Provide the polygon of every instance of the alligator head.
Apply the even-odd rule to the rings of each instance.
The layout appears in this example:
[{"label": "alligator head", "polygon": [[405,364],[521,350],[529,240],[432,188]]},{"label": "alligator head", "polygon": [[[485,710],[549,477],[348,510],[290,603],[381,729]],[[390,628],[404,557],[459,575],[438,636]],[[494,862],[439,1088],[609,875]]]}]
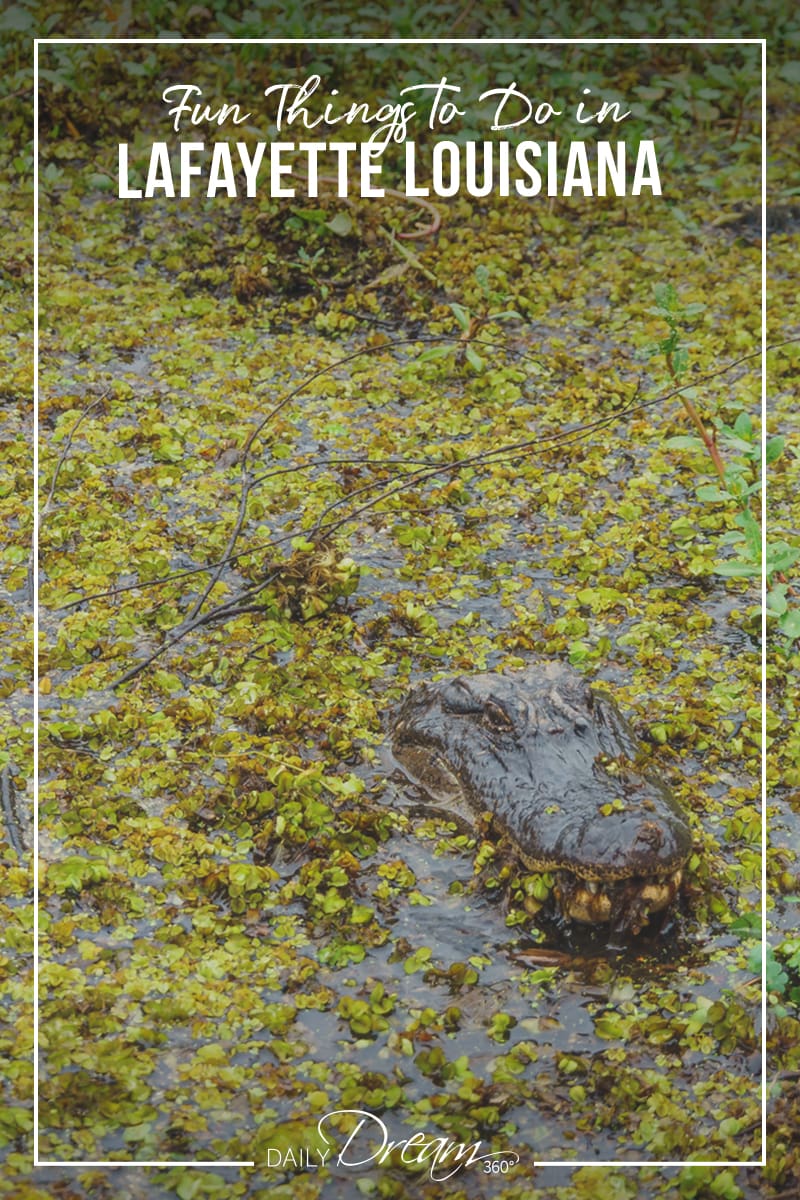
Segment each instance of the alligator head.
[{"label": "alligator head", "polygon": [[686,817],[668,787],[640,765],[641,747],[611,698],[591,690],[577,671],[549,662],[512,675],[486,673],[415,686],[401,706],[392,727],[392,751],[406,774],[426,791],[439,808],[489,814],[529,869],[554,873],[556,898],[563,916],[586,923],[613,921],[621,928],[639,930],[650,914],[668,906],[678,892],[692,841]]}]

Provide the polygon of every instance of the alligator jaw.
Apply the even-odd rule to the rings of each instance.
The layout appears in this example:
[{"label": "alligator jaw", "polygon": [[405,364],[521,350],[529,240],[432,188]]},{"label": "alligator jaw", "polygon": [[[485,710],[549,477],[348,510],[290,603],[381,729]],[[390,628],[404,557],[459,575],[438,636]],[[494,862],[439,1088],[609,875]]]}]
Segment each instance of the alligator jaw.
[{"label": "alligator jaw", "polygon": [[578,922],[592,924],[612,922],[635,933],[645,925],[650,915],[669,906],[678,894],[683,871],[679,868],[671,874],[663,876],[635,877],[604,886],[603,881],[583,879],[567,872],[559,872],[556,878],[554,891],[562,916]]}]

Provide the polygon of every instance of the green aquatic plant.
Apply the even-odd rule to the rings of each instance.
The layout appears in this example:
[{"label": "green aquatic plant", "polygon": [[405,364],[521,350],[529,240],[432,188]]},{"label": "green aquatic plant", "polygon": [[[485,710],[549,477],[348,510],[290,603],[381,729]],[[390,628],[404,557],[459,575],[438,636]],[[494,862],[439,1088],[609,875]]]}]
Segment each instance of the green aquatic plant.
[{"label": "green aquatic plant", "polygon": [[[651,312],[663,318],[668,327],[668,335],[654,347],[655,353],[663,354],[671,378],[679,383],[688,368],[690,345],[684,341],[683,327],[686,322],[699,315],[705,307],[702,303],[682,304],[673,286],[668,283],[660,283],[653,289],[656,305]],[[718,449],[714,435],[706,428],[688,391],[681,393],[681,402],[695,427],[699,438],[709,455],[716,471],[723,483],[725,482],[725,466]]]},{"label": "green aquatic plant", "polygon": [[473,343],[479,332],[490,322],[512,319],[523,319],[515,309],[497,310],[491,306],[504,303],[508,299],[507,295],[491,288],[489,271],[485,264],[478,264],[474,273],[482,298],[477,311],[457,302],[450,302],[449,306],[461,330],[461,335],[455,343],[432,347],[421,354],[417,361],[421,362],[454,359],[457,364],[465,360],[476,372],[484,370],[485,360],[477,351]]},{"label": "green aquatic plant", "polygon": [[[731,579],[759,579],[764,569],[767,582],[767,615],[775,620],[781,633],[792,642],[800,636],[800,610],[792,602],[795,591],[785,574],[800,560],[800,549],[781,538],[767,538],[765,547],[760,523],[753,509],[753,501],[762,491],[764,470],[778,462],[785,453],[785,439],[782,435],[766,438],[763,459],[760,428],[747,411],[740,411],[731,425],[715,415],[709,428],[704,424],[688,391],[680,397],[698,433],[668,438],[667,447],[695,452],[708,452],[719,482],[699,483],[695,490],[696,497],[706,504],[725,504],[731,512],[732,527],[718,537],[718,545],[733,549],[733,555],[721,554],[714,565],[714,574]],[[685,341],[683,329],[687,321],[699,315],[704,309],[702,303],[683,305],[671,284],[659,284],[655,289],[656,308],[651,311],[665,319],[669,332],[655,349],[664,356],[670,375],[678,382],[688,369],[690,344]]]},{"label": "green aquatic plant", "polygon": [[[761,578],[763,561],[767,584],[767,615],[776,621],[779,631],[792,642],[800,636],[800,610],[793,603],[794,589],[786,575],[800,558],[800,548],[791,545],[784,539],[767,536],[765,557],[761,526],[752,509],[751,500],[762,490],[761,447],[758,430],[748,413],[741,412],[731,427],[718,420],[715,424],[717,439],[731,455],[722,483],[701,484],[696,489],[697,498],[706,503],[727,505],[732,512],[733,527],[719,536],[719,545],[733,549],[733,556],[719,557],[713,568],[715,574],[732,579],[757,579]],[[784,437],[772,437],[766,441],[765,466],[771,466],[784,455]],[[674,448],[690,447],[699,450],[699,440],[692,437],[671,438],[668,444]]]}]

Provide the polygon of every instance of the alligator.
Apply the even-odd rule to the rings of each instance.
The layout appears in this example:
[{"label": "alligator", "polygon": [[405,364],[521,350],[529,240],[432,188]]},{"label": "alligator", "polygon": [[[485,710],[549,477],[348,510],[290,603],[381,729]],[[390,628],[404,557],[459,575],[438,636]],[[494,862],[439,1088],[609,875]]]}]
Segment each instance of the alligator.
[{"label": "alligator", "polygon": [[642,748],[610,695],[592,689],[577,671],[560,663],[538,663],[513,674],[483,673],[414,686],[395,714],[391,730],[393,756],[407,777],[438,807],[475,825],[475,817],[488,812],[497,831],[505,837],[530,871],[553,873],[553,893],[562,917],[588,924],[611,922],[612,928],[638,933],[652,914],[667,908],[677,896],[692,842],[686,815],[667,786],[642,763]]}]

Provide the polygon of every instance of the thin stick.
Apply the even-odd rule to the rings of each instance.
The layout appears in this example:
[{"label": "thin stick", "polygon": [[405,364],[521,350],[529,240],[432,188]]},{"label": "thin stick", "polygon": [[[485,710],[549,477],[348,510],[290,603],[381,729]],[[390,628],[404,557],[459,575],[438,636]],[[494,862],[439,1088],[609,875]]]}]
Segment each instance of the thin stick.
[{"label": "thin stick", "polygon": [[[288,534],[279,538],[261,542],[245,551],[235,554],[229,553],[212,563],[208,563],[181,571],[175,571],[144,584],[139,582],[123,584],[121,587],[109,588],[100,592],[95,592],[56,608],[55,612],[67,612],[86,604],[92,600],[101,600],[146,588],[166,587],[168,583],[173,583],[193,575],[200,575],[209,570],[222,569],[225,565],[238,562],[242,558],[279,546],[293,538],[294,534]],[[667,401],[700,384],[709,383],[744,363],[759,358],[761,352],[759,348],[748,354],[744,354],[700,378],[679,386],[653,398],[621,409],[610,417],[585,422],[569,433],[570,440],[579,433],[589,432],[595,428],[604,426],[611,420],[650,408]],[[254,439],[267,422],[301,391],[309,383],[331,370],[361,356],[387,347],[365,347],[316,371],[295,388],[276,405],[249,437],[246,450],[251,446]],[[564,436],[564,430],[527,442],[501,446],[476,457],[488,460],[488,456],[498,456],[498,462],[504,455],[512,454],[533,444],[545,445],[549,443],[558,443]],[[361,464],[372,463],[367,457],[348,460],[320,460],[277,469],[273,472],[259,476],[258,483],[274,475],[301,472],[326,463]],[[390,348],[410,343],[451,341],[457,342],[459,338],[452,337],[406,338],[388,344]],[[780,349],[800,342],[800,336],[784,338],[782,342],[776,342],[767,347],[768,351]],[[469,466],[474,462],[473,458],[465,458],[455,463],[445,464],[453,470]],[[496,343],[477,337],[476,345],[494,347]],[[522,358],[533,358],[533,355],[524,354]],[[219,570],[214,582],[222,572]],[[418,460],[407,460],[414,463]],[[385,460],[388,464],[392,460]]]},{"label": "thin stick", "polygon": [[62,452],[57,462],[53,477],[48,494],[40,514],[40,522],[48,513],[50,504],[55,492],[60,472],[68,456],[74,436],[82,422],[95,407],[103,402],[110,392],[110,387],[101,396],[90,403],[82,412],[67,435]]},{"label": "thin stick", "polygon": [[[491,456],[499,463],[504,455],[513,454],[530,446],[557,443],[563,439],[571,441],[579,435],[604,426],[615,419],[654,407],[682,394],[686,390],[708,382],[761,355],[761,349],[741,356],[697,380],[676,387],[651,399],[627,406],[606,417],[599,418],[578,426],[566,436],[563,431],[520,443],[502,446],[473,457],[442,465],[442,469],[458,470],[482,459],[488,461]],[[216,569],[263,551],[282,545],[296,535],[289,534],[282,537],[261,543],[237,554],[229,554],[212,563],[163,576],[143,584],[139,582],[93,593],[59,607],[54,611],[69,611],[93,600],[119,596],[125,592],[164,586],[187,577]],[[331,369],[363,354],[387,347],[365,347],[316,372],[290,393],[265,417],[260,426],[251,436],[250,443],[266,422],[307,384]],[[315,460],[310,463],[279,469],[258,478],[260,482],[274,475],[306,471],[329,460]],[[800,342],[800,335],[771,345],[766,349],[774,350]],[[425,341],[459,340],[454,338],[433,338],[429,339],[405,339],[390,346]],[[496,344],[477,338],[475,344],[492,346]],[[369,464],[369,458],[342,461]]]},{"label": "thin stick", "polygon": [[[408,489],[410,482],[418,486],[432,478],[471,466],[482,465],[496,465],[500,462],[511,462],[525,456],[550,438],[535,438],[504,449],[504,458],[496,459],[499,449],[487,451],[453,463],[439,464],[431,468],[420,468],[394,483],[380,494],[334,521],[325,523],[325,518],[356,496],[368,493],[384,481],[375,481],[327,506],[320,515],[310,533],[310,540],[323,536],[328,537],[376,505]],[[272,576],[247,592],[242,593],[205,615],[195,616],[144,661],[128,671],[111,685],[112,689],[134,678],[166,650],[192,630],[213,620],[221,620],[262,606],[241,607],[241,602],[266,587],[279,573],[275,571]],[[601,427],[614,423],[621,415],[653,406],[663,398],[659,398],[633,405],[592,422],[591,427]],[[585,425],[558,435],[558,444],[568,444],[581,438],[587,430]],[[287,535],[261,547],[271,548],[295,535]],[[513,455],[508,457],[508,449],[513,449]]]},{"label": "thin stick", "polygon": [[24,851],[12,797],[13,793],[8,764],[3,767],[0,782],[2,794],[2,806],[5,832],[10,845],[20,859],[24,856]]},{"label": "thin stick", "polygon": [[253,595],[265,589],[275,579],[277,572],[273,574],[229,602],[208,613],[197,616],[184,623],[157,649],[144,660],[132,667],[109,685],[113,690],[133,679],[150,665],[167,650],[195,629],[216,619],[223,619],[223,615],[229,606]]},{"label": "thin stick", "polygon": [[[255,427],[248,437],[243,448],[241,469],[242,473],[239,513],[223,557],[214,569],[213,573],[202,593],[193,606],[190,616],[197,615],[221,575],[224,565],[231,560],[233,550],[243,527],[250,488],[247,461],[254,442],[268,423],[284,408],[314,381],[334,368],[345,364],[365,354],[385,350],[385,346],[362,347],[362,348],[313,373],[302,381],[276,404]],[[391,347],[407,344],[419,344],[420,338],[398,339],[391,343]],[[453,340],[449,336],[430,339],[436,341]]]}]

